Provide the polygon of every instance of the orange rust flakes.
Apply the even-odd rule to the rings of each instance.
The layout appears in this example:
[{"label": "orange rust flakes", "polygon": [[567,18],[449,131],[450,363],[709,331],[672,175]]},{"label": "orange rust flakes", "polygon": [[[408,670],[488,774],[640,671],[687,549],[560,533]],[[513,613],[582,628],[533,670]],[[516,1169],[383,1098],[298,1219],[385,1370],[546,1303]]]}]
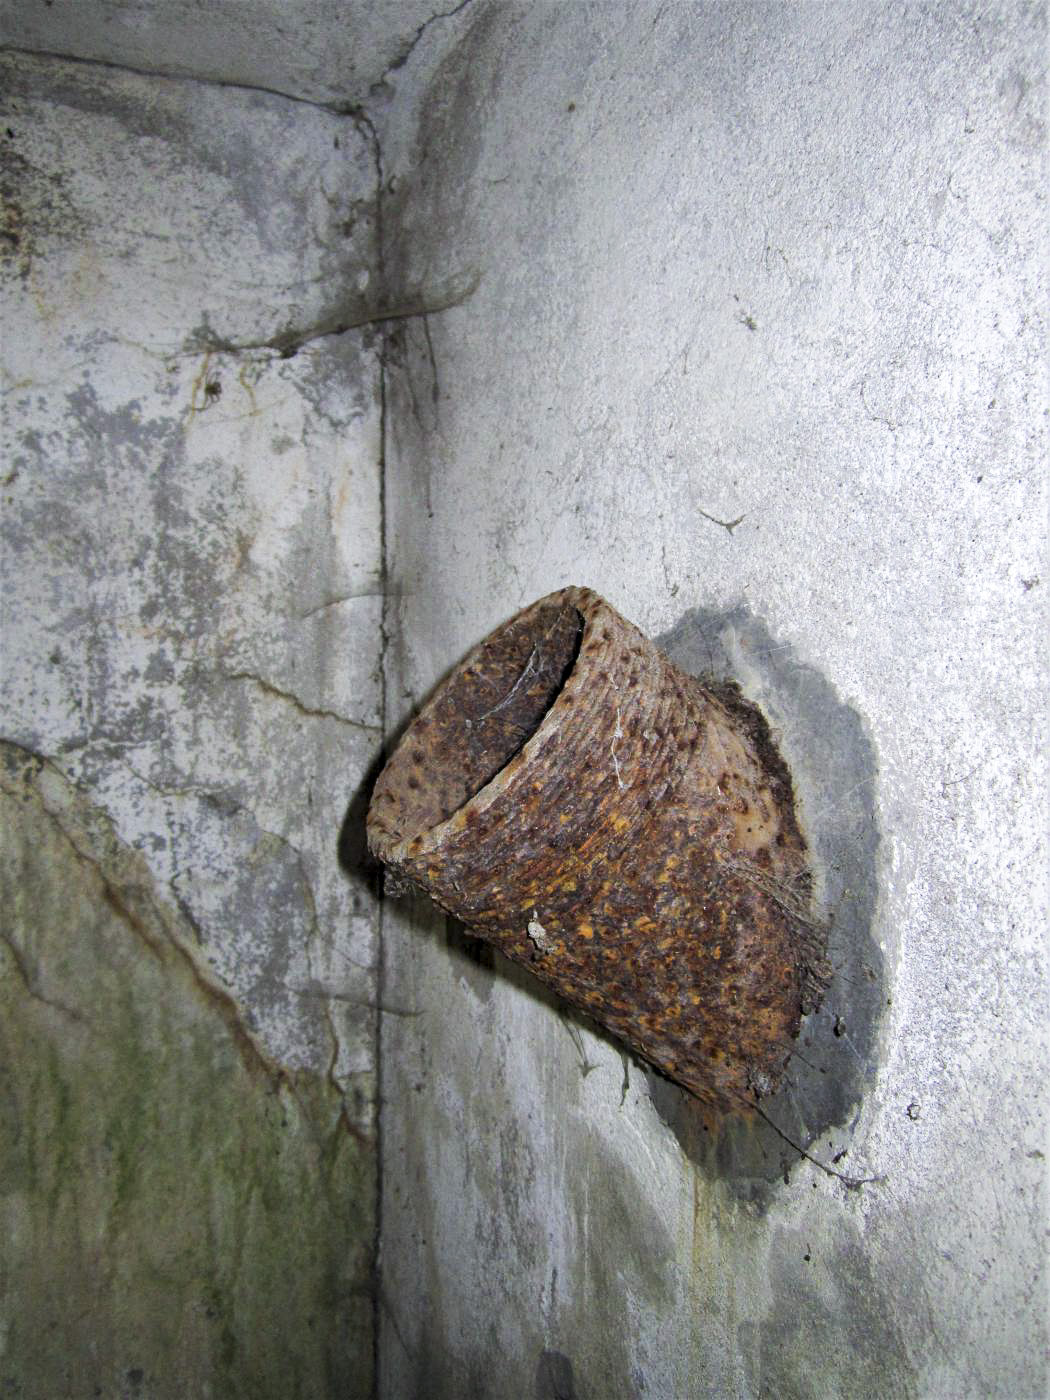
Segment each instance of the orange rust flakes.
[{"label": "orange rust flakes", "polygon": [[829,976],[819,935],[807,908],[810,880],[806,847],[795,818],[791,780],[760,713],[725,686],[716,695],[676,669],[638,630],[589,589],[570,588],[541,599],[489,635],[442,685],[407,731],[376,784],[368,821],[368,844],[383,862],[594,1018],[714,1109],[746,1111],[754,1105],[756,1083],[767,1093],[778,1083],[799,1026],[803,997],[812,1004]]}]

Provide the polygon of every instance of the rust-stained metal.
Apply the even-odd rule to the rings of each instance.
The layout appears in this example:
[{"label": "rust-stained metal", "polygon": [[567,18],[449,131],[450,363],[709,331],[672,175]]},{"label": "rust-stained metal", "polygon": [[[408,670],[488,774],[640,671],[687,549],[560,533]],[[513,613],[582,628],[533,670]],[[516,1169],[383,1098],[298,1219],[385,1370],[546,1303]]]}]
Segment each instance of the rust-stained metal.
[{"label": "rust-stained metal", "polygon": [[795,815],[791,780],[760,713],[729,688],[713,691],[680,670],[591,589],[569,587],[534,603],[484,640],[451,675],[412,723],[377,782],[368,817],[369,846],[384,863],[707,1103],[723,1109],[747,1108],[777,1087],[804,1011],[817,1001],[828,976],[822,932],[810,914],[811,882],[805,845]]}]

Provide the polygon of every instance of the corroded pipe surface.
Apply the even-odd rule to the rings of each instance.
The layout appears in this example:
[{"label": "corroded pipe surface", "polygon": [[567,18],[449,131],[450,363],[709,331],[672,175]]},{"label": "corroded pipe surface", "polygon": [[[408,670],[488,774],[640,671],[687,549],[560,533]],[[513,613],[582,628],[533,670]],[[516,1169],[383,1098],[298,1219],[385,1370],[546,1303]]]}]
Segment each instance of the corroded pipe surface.
[{"label": "corroded pipe surface", "polygon": [[568,588],[537,601],[484,640],[443,684],[410,727],[376,783],[368,818],[368,843],[378,858],[704,1101],[721,1109],[745,1109],[777,1087],[804,1011],[817,1001],[827,976],[822,934],[809,912],[811,885],[806,848],[795,817],[791,780],[760,713],[730,689],[715,693],[676,668],[633,626],[588,588]]}]

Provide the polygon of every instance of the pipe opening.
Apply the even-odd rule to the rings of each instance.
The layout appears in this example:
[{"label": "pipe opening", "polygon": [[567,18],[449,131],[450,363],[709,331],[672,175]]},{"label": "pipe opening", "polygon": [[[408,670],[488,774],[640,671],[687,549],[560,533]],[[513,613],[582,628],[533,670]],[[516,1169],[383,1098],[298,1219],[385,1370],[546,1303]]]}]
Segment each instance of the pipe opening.
[{"label": "pipe opening", "polygon": [[553,604],[533,610],[494,632],[441,689],[409,729],[387,767],[383,782],[391,797],[387,820],[397,840],[409,839],[445,821],[474,796],[514,758],[540,726],[561,691],[576,662],[584,630],[583,616],[572,606]]}]

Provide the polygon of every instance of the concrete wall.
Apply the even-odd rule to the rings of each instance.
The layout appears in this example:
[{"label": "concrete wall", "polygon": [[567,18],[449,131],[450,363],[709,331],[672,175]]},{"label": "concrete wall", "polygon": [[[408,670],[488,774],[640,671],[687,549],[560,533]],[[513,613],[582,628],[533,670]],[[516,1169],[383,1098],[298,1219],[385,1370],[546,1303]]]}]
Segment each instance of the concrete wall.
[{"label": "concrete wall", "polygon": [[382,98],[387,77],[395,73],[432,25],[445,18],[428,0],[357,0],[350,6],[339,0],[221,0],[203,5],[192,0],[49,0],[43,5],[10,0],[0,12],[0,36],[5,44],[22,49],[96,61],[153,74],[181,75],[237,87],[253,87],[344,110],[369,98]]},{"label": "concrete wall", "polygon": [[[375,1304],[381,1393],[386,1397],[1033,1396],[1044,1392],[1045,740],[1045,11],[1042,6],[567,3],[185,5],[56,2],[5,10],[3,75],[3,923],[0,1039],[0,1383],[14,1397],[369,1394]],[[593,585],[694,672],[734,676],[766,709],[796,776],[837,975],[765,1123],[717,1123],[426,906],[379,904],[359,868],[363,800],[380,745],[463,650],[522,604],[569,581]],[[377,1128],[381,1138],[381,1270],[373,1296]]]},{"label": "concrete wall", "polygon": [[382,720],[379,358],[372,330],[323,337],[333,320],[367,318],[378,294],[373,139],[353,119],[262,94],[26,56],[5,56],[2,71],[4,473],[3,478],[4,817],[0,1173],[3,1297],[0,1313],[0,1387],[7,1396],[366,1395],[371,1392],[375,1152],[375,899],[340,871],[336,849],[348,799],[379,749]]},{"label": "concrete wall", "polygon": [[388,1397],[1035,1396],[1045,1392],[1044,1151],[1046,832],[1041,740],[1045,739],[1045,12],[1040,6],[661,4],[473,5],[457,46],[415,55],[380,129],[386,173],[398,182],[385,208],[389,265],[411,281],[429,271],[480,282],[466,305],[398,328],[387,345],[390,576],[400,593],[389,652],[391,719],[404,718],[456,657],[519,606],[564,583],[589,583],[696,670],[730,670],[767,708],[800,775],[803,814],[819,855],[838,975],[770,1117],[821,1162],[870,1183],[855,1188],[811,1165],[763,1123],[750,1130],[703,1122],[686,1100],[425,909],[402,904],[385,929],[385,998],[412,1014],[383,1021],[382,1394]]}]

